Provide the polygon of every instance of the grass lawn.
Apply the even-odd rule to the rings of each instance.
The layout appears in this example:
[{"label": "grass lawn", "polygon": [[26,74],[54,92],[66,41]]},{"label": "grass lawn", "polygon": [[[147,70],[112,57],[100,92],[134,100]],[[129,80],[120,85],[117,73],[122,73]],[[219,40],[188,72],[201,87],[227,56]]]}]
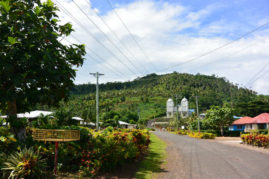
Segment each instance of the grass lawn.
[{"label": "grass lawn", "polygon": [[154,175],[163,171],[163,169],[161,168],[164,163],[164,162],[166,155],[166,143],[159,139],[155,134],[151,134],[151,142],[149,146],[149,152],[147,156],[145,158],[140,164],[138,172],[136,172],[136,178],[143,179],[149,179],[154,178]]}]

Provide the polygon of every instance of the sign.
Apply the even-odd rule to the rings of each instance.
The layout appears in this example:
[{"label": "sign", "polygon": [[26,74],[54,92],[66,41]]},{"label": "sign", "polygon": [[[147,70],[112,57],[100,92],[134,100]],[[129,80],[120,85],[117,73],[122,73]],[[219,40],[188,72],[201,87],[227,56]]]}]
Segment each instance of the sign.
[{"label": "sign", "polygon": [[75,141],[80,140],[80,131],[78,130],[68,130],[50,129],[32,129],[32,136],[34,140],[43,141],[47,141],[62,142]]},{"label": "sign", "polygon": [[32,136],[34,140],[41,141],[51,141],[55,142],[55,151],[54,170],[54,174],[57,175],[58,156],[58,143],[61,142],[77,141],[80,140],[80,131],[78,130],[69,130],[51,129],[32,129]]}]

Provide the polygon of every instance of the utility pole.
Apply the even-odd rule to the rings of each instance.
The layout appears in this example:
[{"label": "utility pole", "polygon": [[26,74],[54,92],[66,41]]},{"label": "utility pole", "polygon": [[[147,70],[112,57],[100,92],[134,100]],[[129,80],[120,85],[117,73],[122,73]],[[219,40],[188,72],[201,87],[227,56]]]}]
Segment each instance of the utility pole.
[{"label": "utility pole", "polygon": [[138,109],[137,107],[138,118],[139,116],[139,122],[141,120],[140,111],[139,107]]},{"label": "utility pole", "polygon": [[96,77],[96,129],[99,130],[99,76],[105,75],[98,72],[95,73],[90,73],[90,75],[94,75],[92,76]]},{"label": "utility pole", "polygon": [[176,121],[177,131],[179,127],[178,124],[179,121],[178,116],[179,118],[178,113],[178,95],[176,95]]},{"label": "utility pole", "polygon": [[196,107],[197,111],[198,125],[198,131],[200,134],[200,119],[198,118],[200,118],[199,114],[198,101],[198,97],[196,94]]}]

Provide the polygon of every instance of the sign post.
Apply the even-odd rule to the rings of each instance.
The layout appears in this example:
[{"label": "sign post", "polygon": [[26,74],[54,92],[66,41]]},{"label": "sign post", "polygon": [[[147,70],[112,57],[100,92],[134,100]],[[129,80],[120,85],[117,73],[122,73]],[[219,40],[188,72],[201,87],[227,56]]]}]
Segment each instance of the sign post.
[{"label": "sign post", "polygon": [[63,142],[76,141],[80,140],[80,131],[78,130],[67,130],[49,129],[32,129],[32,136],[34,140],[41,141],[50,141],[55,142],[55,151],[54,170],[54,174],[57,175],[58,156],[58,146],[59,142]]}]

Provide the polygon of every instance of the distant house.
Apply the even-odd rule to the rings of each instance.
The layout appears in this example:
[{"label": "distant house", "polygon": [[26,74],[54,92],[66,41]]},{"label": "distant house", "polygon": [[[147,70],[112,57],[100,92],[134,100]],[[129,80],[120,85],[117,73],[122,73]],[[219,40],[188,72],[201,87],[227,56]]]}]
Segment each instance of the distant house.
[{"label": "distant house", "polygon": [[244,131],[245,129],[245,125],[247,122],[252,120],[252,118],[247,116],[245,117],[239,118],[239,119],[233,122],[232,126],[229,127],[229,130],[232,131]]},{"label": "distant house", "polygon": [[136,125],[134,124],[130,124],[126,122],[122,121],[118,121],[121,128],[127,128],[131,129],[136,128]]},{"label": "distant house", "polygon": [[[30,122],[35,119],[43,116],[48,116],[53,114],[54,113],[50,111],[46,111],[36,110],[34,111],[22,113],[17,114],[17,118],[19,119],[26,118],[28,122]],[[0,118],[6,119],[9,116],[5,115],[4,116],[0,116]],[[8,123],[6,122],[4,123],[2,124],[4,125],[8,125]]]},{"label": "distant house", "polygon": [[269,129],[269,113],[263,113],[255,117],[251,120],[246,123],[246,126],[245,131],[247,131],[255,129]]},{"label": "distant house", "polygon": [[260,129],[269,129],[269,113],[263,113],[253,118],[246,116],[247,117],[243,117],[233,122],[232,126],[229,127],[229,130],[232,131],[243,131],[247,132],[251,130]]}]

